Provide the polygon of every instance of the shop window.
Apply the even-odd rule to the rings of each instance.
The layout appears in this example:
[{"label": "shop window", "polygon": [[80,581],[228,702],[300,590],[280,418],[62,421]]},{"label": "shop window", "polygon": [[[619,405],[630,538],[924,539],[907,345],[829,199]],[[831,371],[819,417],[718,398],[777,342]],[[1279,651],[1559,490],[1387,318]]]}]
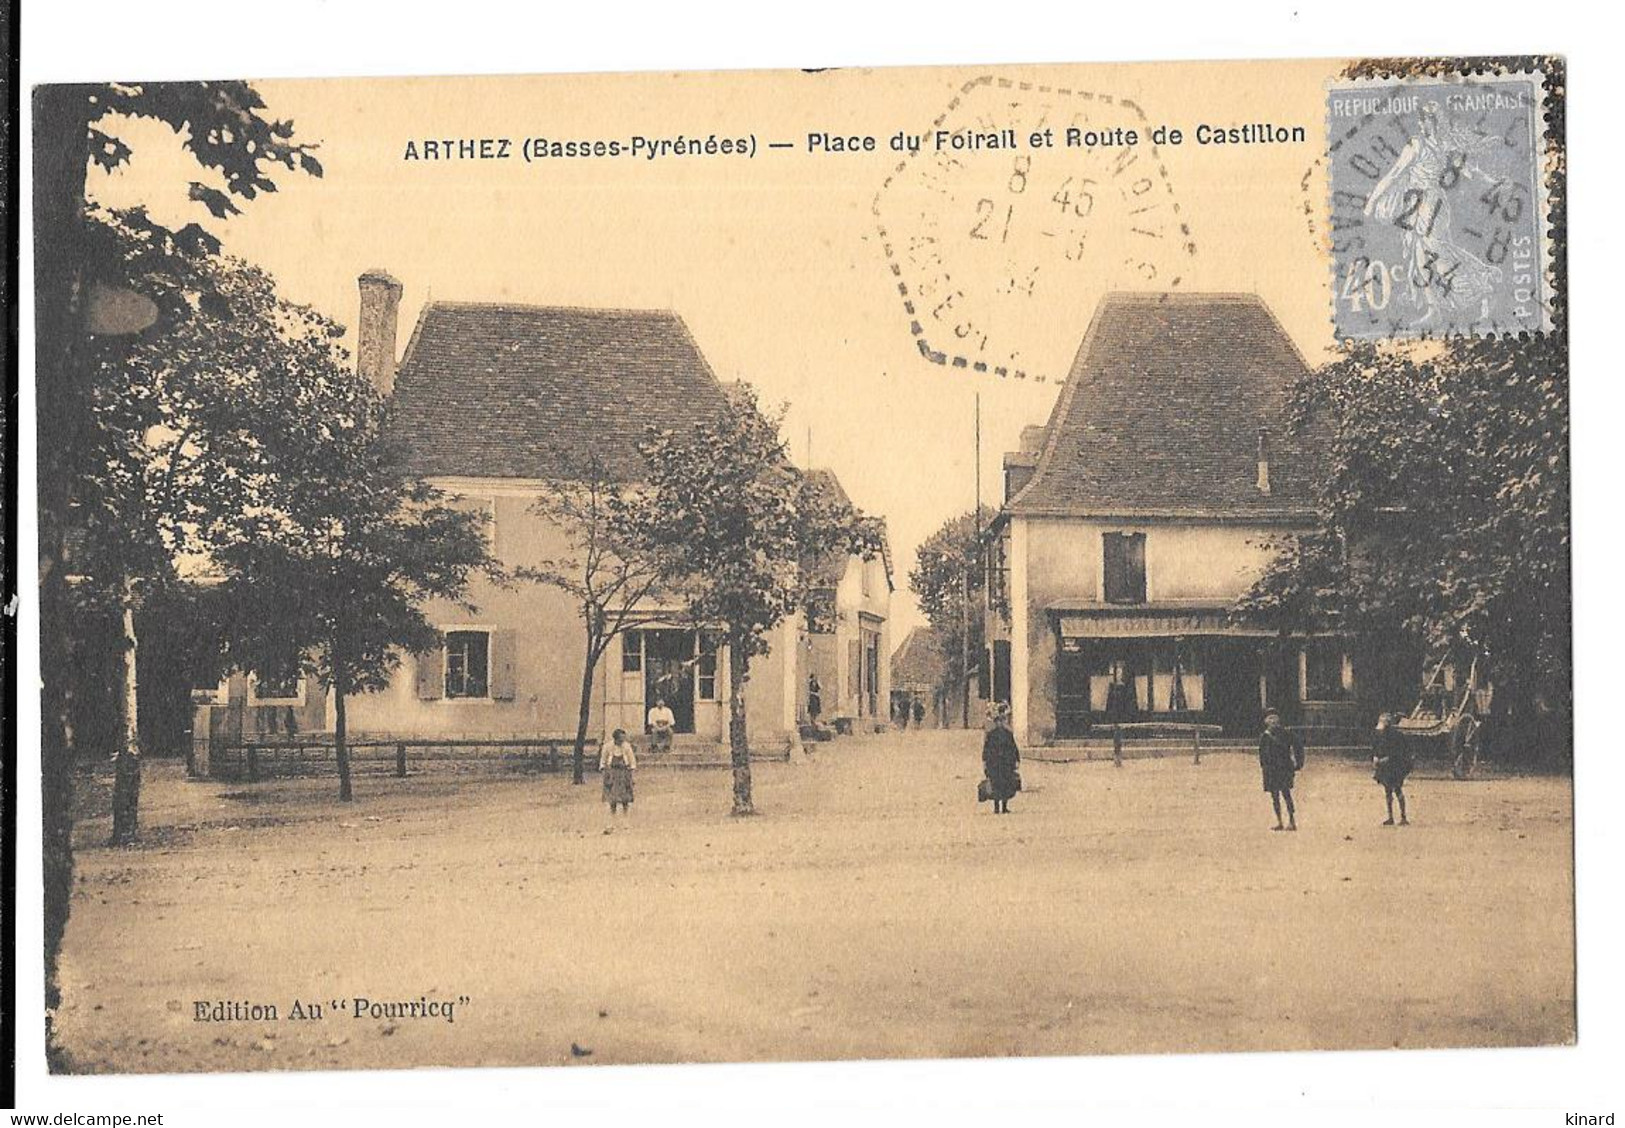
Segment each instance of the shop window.
[{"label": "shop window", "polygon": [[489,634],[484,631],[455,631],[446,634],[445,697],[449,698],[486,698],[489,694]]},{"label": "shop window", "polygon": [[642,671],[643,648],[643,631],[635,629],[622,632],[622,673],[638,673]]},{"label": "shop window", "polygon": [[1335,640],[1313,640],[1304,649],[1304,700],[1318,702],[1339,701],[1347,699],[1351,687],[1347,676],[1345,652],[1341,643]]}]

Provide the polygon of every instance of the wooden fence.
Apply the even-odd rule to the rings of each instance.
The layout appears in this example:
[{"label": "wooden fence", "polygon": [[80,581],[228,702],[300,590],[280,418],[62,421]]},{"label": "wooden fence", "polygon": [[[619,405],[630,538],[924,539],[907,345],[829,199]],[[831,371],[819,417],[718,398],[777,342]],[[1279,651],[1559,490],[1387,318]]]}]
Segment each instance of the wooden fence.
[{"label": "wooden fence", "polygon": [[[390,774],[399,777],[431,771],[540,772],[554,773],[572,770],[574,736],[544,736],[540,737],[484,739],[430,738],[364,738],[346,742],[354,774]],[[303,738],[262,736],[217,746],[210,755],[210,776],[221,779],[250,781],[331,774],[336,771],[336,750],[330,734],[306,734]],[[588,771],[598,770],[598,740],[588,740],[584,759]]]}]

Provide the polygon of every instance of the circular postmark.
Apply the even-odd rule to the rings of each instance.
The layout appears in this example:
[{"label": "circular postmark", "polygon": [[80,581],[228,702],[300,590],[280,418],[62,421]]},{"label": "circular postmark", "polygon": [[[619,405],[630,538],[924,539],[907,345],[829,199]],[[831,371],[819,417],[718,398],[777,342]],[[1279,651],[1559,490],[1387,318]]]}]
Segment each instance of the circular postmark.
[{"label": "circular postmark", "polygon": [[879,239],[896,283],[906,323],[923,357],[935,363],[1019,379],[1063,379],[1072,354],[1036,352],[1055,318],[1076,321],[1103,289],[1174,290],[1195,245],[1144,111],[1134,101],[1106,94],[981,75],[965,83],[927,131],[908,139],[901,157],[876,194],[873,209]]}]

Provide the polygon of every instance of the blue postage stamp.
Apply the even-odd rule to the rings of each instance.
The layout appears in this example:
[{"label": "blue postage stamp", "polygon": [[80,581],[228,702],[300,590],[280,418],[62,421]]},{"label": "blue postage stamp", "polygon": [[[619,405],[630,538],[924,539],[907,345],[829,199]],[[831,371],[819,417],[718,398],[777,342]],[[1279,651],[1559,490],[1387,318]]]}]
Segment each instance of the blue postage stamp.
[{"label": "blue postage stamp", "polygon": [[1335,84],[1328,89],[1328,149],[1334,328],[1339,338],[1361,340],[1427,336],[1491,335],[1547,331],[1552,325],[1545,208],[1543,78],[1537,73],[1361,80]]}]

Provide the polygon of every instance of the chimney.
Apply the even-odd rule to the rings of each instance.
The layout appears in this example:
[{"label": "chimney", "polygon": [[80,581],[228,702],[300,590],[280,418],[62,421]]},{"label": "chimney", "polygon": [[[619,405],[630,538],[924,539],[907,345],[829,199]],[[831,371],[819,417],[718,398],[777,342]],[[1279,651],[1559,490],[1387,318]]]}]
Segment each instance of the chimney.
[{"label": "chimney", "polygon": [[1267,496],[1271,493],[1270,474],[1270,458],[1269,435],[1267,430],[1259,429],[1257,439],[1257,475],[1256,482],[1258,491],[1262,494]]},{"label": "chimney", "polygon": [[403,288],[401,283],[385,271],[374,269],[361,274],[358,281],[360,296],[357,355],[357,371],[387,399],[392,393],[396,374],[396,349],[399,303]]}]

